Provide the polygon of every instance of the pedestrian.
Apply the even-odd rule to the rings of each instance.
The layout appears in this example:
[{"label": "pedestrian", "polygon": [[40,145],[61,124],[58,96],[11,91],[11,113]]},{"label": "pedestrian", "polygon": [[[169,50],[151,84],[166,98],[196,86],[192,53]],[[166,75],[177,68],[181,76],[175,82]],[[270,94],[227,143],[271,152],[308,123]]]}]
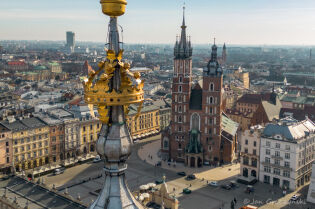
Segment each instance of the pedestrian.
[{"label": "pedestrian", "polygon": [[234,198],[234,203],[236,204],[237,201],[235,197]]}]

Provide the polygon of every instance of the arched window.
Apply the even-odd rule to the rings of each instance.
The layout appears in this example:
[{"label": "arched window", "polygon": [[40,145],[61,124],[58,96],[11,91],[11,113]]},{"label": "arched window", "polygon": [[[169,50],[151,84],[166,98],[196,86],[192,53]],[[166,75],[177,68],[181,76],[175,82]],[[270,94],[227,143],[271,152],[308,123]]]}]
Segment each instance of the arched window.
[{"label": "arched window", "polygon": [[179,85],[178,90],[180,92],[182,92],[182,87],[183,86]]},{"label": "arched window", "polygon": [[182,77],[180,75],[179,80],[179,82],[182,83]]},{"label": "arched window", "polygon": [[191,129],[200,130],[200,117],[197,113],[193,113],[191,116]]},{"label": "arched window", "polygon": [[163,147],[164,149],[168,149],[169,145],[169,139],[166,137],[164,137],[163,140]]},{"label": "arched window", "polygon": [[214,84],[212,83],[210,83],[209,88],[210,91],[214,91]]},{"label": "arched window", "polygon": [[182,117],[180,116],[178,116],[178,122],[182,123],[180,122],[182,122]]},{"label": "arched window", "polygon": [[182,108],[181,105],[179,105],[178,110],[179,114],[180,113],[182,112]]},{"label": "arched window", "polygon": [[214,102],[214,100],[212,96],[210,98],[210,104],[213,104]]}]

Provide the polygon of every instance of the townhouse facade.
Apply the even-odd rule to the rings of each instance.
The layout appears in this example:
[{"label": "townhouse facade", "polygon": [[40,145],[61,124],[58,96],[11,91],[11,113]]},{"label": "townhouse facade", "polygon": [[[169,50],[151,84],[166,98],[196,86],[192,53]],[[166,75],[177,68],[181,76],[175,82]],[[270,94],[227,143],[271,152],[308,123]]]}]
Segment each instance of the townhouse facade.
[{"label": "townhouse facade", "polygon": [[261,139],[260,156],[260,167],[259,180],[265,183],[291,190],[295,190],[299,187],[310,181],[312,164],[315,158],[315,124],[309,119],[299,122],[292,119],[283,119],[279,124],[268,124],[263,131]]}]

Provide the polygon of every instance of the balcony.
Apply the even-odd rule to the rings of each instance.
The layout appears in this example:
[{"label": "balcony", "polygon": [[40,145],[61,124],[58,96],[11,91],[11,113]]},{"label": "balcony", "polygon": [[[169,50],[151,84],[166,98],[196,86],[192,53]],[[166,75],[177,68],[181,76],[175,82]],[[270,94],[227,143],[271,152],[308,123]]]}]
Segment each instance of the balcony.
[{"label": "balcony", "polygon": [[293,171],[293,169],[288,167],[283,166],[275,164],[265,162],[261,162],[262,165],[270,166],[275,168],[279,168],[280,169]]},{"label": "balcony", "polygon": [[258,155],[250,154],[252,153],[241,152],[240,154],[241,156],[245,156],[258,159]]},{"label": "balcony", "polygon": [[283,157],[279,156],[272,155],[271,158],[282,160],[283,160]]}]

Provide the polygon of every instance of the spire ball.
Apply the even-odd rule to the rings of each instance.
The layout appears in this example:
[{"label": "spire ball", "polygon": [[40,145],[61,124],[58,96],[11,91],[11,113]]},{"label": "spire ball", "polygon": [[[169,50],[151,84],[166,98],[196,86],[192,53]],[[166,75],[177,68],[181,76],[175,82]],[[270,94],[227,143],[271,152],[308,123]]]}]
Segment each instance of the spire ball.
[{"label": "spire ball", "polygon": [[106,15],[110,16],[111,17],[115,17],[122,16],[125,12],[126,7],[127,3],[127,1],[125,0],[101,0],[100,2],[102,6],[102,12]]}]

